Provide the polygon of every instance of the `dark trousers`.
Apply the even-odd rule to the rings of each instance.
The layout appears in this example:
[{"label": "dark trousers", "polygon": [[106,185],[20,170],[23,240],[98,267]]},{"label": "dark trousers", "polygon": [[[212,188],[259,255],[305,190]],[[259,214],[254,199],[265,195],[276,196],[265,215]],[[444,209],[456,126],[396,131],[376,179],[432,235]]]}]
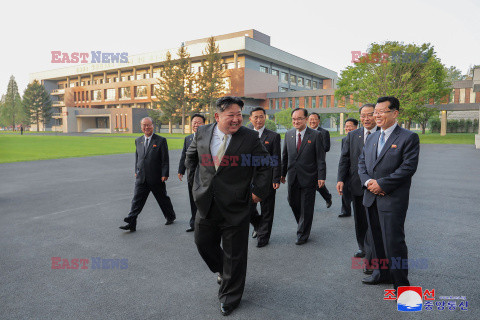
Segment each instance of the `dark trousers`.
[{"label": "dark trousers", "polygon": [[268,196],[264,200],[260,202],[261,214],[258,213],[256,203],[251,202],[251,218],[250,222],[251,222],[254,228],[257,233],[257,237],[258,241],[269,241],[273,224],[275,204],[276,194],[276,190],[272,188],[270,191]]},{"label": "dark trousers", "polygon": [[408,268],[403,269],[400,262],[400,268],[391,268],[392,258],[396,259],[408,259],[408,252],[405,240],[404,227],[406,212],[402,213],[389,211],[378,211],[376,200],[371,207],[366,208],[369,228],[373,242],[372,248],[373,258],[382,259],[388,259],[389,262],[388,269],[376,269],[372,275],[376,279],[384,280],[390,277],[393,281],[395,290],[400,286],[409,286],[408,275]]},{"label": "dark trousers", "polygon": [[192,189],[192,184],[188,183],[188,188],[189,198],[191,210],[191,217],[189,223],[191,228],[194,228],[195,219],[197,210],[197,208],[193,198]]},{"label": "dark trousers", "polygon": [[341,213],[344,214],[349,215],[350,217],[351,213],[352,195],[349,187],[348,187],[346,183],[343,188],[342,197],[341,196],[342,202]]},{"label": "dark trousers", "polygon": [[240,302],[244,290],[247,267],[248,239],[249,229],[249,218],[245,219],[240,225],[229,225],[213,201],[212,205],[206,219],[202,218],[198,214],[195,221],[195,241],[198,250],[201,256],[211,271],[221,273],[223,280],[220,286],[218,295],[220,302],[228,305],[237,304]]},{"label": "dark trousers", "polygon": [[135,223],[138,216],[142,210],[145,204],[150,192],[152,192],[164,215],[167,220],[174,220],[176,217],[170,198],[167,194],[166,190],[166,186],[164,182],[156,184],[140,183],[135,182],[134,196],[132,200],[131,206],[131,210],[127,217],[128,223]]},{"label": "dark trousers", "polygon": [[367,234],[368,226],[367,213],[365,208],[363,204],[363,196],[353,196],[354,215],[355,229],[356,236],[358,247],[361,250],[367,253],[367,252],[372,251],[368,247],[368,243]]},{"label": "dark trousers", "polygon": [[318,185],[316,188],[317,190],[326,202],[331,201],[332,197],[331,193],[329,191],[326,187],[326,185],[325,184],[322,188],[318,188]]},{"label": "dark trousers", "polygon": [[297,240],[307,240],[309,236],[313,220],[314,206],[315,202],[316,188],[314,187],[305,188],[301,188],[296,178],[292,184],[288,186],[288,200],[289,204],[292,209],[294,215],[298,225],[297,230]]}]

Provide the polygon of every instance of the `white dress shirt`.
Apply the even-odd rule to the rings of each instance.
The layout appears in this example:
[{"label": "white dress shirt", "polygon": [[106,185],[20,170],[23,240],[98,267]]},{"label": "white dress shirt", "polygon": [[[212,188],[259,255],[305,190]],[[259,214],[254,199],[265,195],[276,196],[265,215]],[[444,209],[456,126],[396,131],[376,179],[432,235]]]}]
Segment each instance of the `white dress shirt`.
[{"label": "white dress shirt", "polygon": [[373,128],[369,130],[367,129],[364,127],[364,144],[367,138],[367,132],[369,131],[370,133],[371,134],[377,131],[377,126],[374,126]]},{"label": "white dress shirt", "polygon": [[[216,125],[214,131],[213,129],[213,134],[211,142],[210,147],[212,158],[213,159],[216,157],[224,136],[226,135],[220,130],[219,131],[218,125]],[[228,146],[231,140],[231,134],[227,135],[227,140],[226,151],[228,148]]]},{"label": "white dress shirt", "polygon": [[295,141],[296,145],[298,142],[298,133],[302,134],[301,135],[301,140],[303,143],[303,140],[306,130],[307,127],[305,127],[302,131],[298,131],[298,129],[296,130]]},{"label": "white dress shirt", "polygon": [[264,126],[258,130],[254,128],[254,130],[258,132],[259,134],[259,139],[261,137],[265,128],[265,126]]},{"label": "white dress shirt", "polygon": [[[144,147],[145,149],[148,148],[149,143],[151,143],[151,141],[152,135],[148,137],[145,134],[144,136]],[[147,142],[148,140],[148,144]]]}]

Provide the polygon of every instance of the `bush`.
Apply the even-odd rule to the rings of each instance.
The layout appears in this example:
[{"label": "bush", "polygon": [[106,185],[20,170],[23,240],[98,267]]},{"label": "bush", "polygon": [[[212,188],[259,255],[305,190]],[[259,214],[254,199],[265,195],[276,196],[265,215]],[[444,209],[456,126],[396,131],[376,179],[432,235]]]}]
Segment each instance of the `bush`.
[{"label": "bush", "polygon": [[469,130],[471,130],[473,125],[473,121],[471,119],[467,119],[465,122],[465,132],[467,133],[472,132]]},{"label": "bush", "polygon": [[473,122],[473,131],[474,133],[478,133],[479,123],[479,119],[474,119]]},{"label": "bush", "polygon": [[459,121],[457,120],[449,120],[451,121],[447,121],[447,132],[452,133],[456,133],[458,129],[459,125]]},{"label": "bush", "polygon": [[[274,121],[267,119],[265,123],[265,127],[270,130],[275,132],[277,131],[277,127]],[[253,126],[250,121],[245,124],[245,126],[249,128],[253,128]]]},{"label": "bush", "polygon": [[465,129],[465,119],[461,119],[458,121],[458,125],[457,132],[463,133],[466,132]]},{"label": "bush", "polygon": [[441,129],[441,120],[438,118],[433,118],[429,120],[430,131],[433,133],[439,133]]}]

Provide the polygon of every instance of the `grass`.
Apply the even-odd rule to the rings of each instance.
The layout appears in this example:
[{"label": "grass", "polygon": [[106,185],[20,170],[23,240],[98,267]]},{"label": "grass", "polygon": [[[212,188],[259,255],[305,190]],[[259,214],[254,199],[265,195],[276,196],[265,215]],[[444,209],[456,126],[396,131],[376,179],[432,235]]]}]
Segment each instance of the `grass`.
[{"label": "grass", "polygon": [[[133,153],[135,150],[134,140],[132,139],[109,137],[83,136],[37,136],[31,135],[27,137],[18,135],[0,135],[0,163],[4,163],[24,161],[29,161],[76,157],[84,157],[100,155],[128,153]],[[169,150],[180,149],[183,147],[183,140],[179,139],[167,139]]]},{"label": "grass", "polygon": [[[460,144],[475,145],[475,133],[449,133],[448,132],[446,136],[442,136],[438,133],[429,133],[421,134],[421,132],[417,132],[419,136],[421,144]],[[344,136],[338,136],[339,138],[335,140],[340,141]]]}]

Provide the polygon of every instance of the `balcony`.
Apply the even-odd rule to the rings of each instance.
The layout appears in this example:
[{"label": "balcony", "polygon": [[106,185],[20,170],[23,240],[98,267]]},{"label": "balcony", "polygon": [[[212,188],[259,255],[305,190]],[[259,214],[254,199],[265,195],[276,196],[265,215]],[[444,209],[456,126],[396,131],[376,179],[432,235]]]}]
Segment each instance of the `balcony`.
[{"label": "balcony", "polygon": [[65,89],[54,89],[53,91],[52,89],[51,95],[63,95],[65,93]]}]

